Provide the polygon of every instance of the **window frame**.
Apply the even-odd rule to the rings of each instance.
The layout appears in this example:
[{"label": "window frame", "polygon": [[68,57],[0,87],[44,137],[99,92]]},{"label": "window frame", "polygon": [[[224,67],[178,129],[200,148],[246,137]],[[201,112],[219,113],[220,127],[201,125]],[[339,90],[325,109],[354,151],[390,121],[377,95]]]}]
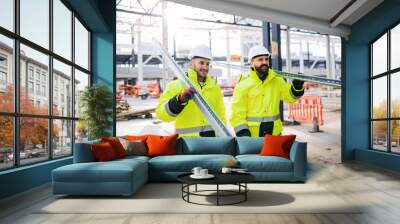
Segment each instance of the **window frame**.
[{"label": "window frame", "polygon": [[[396,68],[391,69],[391,50],[392,52],[391,43],[391,33],[392,29],[400,25],[400,21],[398,21],[387,28],[386,28],[384,32],[379,35],[368,44],[369,50],[369,107],[369,149],[375,151],[379,151],[394,154],[400,154],[400,152],[396,152],[392,151],[392,122],[395,121],[400,120],[400,117],[392,117],[391,98],[391,93],[392,89],[391,82],[392,76],[399,72],[400,72],[400,66]],[[382,77],[386,77],[387,95],[387,103],[386,107],[387,113],[385,118],[373,118],[373,81],[377,79]],[[387,36],[387,53],[387,60],[386,71],[379,74],[373,75],[373,44],[386,34]],[[387,121],[387,128],[386,151],[380,150],[374,148],[373,123],[377,121]]]},{"label": "window frame", "polygon": [[[0,112],[0,116],[11,116],[13,119],[13,149],[14,157],[13,166],[10,167],[0,168],[0,172],[21,167],[45,162],[50,160],[68,157],[73,155],[75,139],[75,124],[80,118],[75,116],[75,108],[72,107],[70,116],[59,116],[53,115],[53,63],[54,59],[71,67],[71,87],[72,97],[71,102],[73,106],[75,102],[75,90],[74,86],[75,78],[75,69],[87,74],[89,78],[88,86],[92,85],[91,60],[91,43],[92,31],[79,15],[72,8],[65,0],[59,0],[67,9],[71,11],[71,16],[70,20],[71,24],[71,58],[68,59],[54,52],[53,26],[54,22],[53,11],[53,0],[48,0],[49,4],[49,45],[48,49],[20,35],[20,0],[14,0],[13,3],[14,16],[13,20],[14,30],[12,31],[0,26],[0,34],[13,40],[12,68],[11,69],[14,80],[14,89],[13,112]],[[45,115],[20,113],[20,89],[21,85],[20,74],[21,66],[20,45],[22,44],[48,56],[48,82],[45,93],[48,98],[48,113]],[[21,164],[20,153],[20,119],[25,117],[28,118],[43,118],[47,119],[48,125],[47,147],[48,153],[48,157],[40,161],[31,163]],[[58,156],[54,158],[53,136],[53,122],[57,120],[66,120],[71,122],[71,153],[68,155]],[[81,23],[88,32],[88,70],[75,63],[75,18]],[[33,69],[33,80],[34,87],[36,83],[36,69]],[[31,81],[29,72],[26,73],[26,82]],[[38,82],[42,88],[41,71]],[[43,96],[41,94],[37,96]]]}]

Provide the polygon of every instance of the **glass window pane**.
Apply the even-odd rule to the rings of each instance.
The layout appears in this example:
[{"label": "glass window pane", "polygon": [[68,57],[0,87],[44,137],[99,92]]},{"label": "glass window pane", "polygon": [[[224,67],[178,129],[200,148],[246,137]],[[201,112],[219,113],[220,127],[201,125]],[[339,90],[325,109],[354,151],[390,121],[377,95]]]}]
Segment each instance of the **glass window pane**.
[{"label": "glass window pane", "polygon": [[7,168],[12,167],[14,163],[13,144],[13,128],[14,130],[13,122],[13,118],[10,116],[0,116],[0,166],[0,170],[3,169]]},{"label": "glass window pane", "polygon": [[80,121],[75,121],[75,143],[79,142],[83,142],[88,140],[88,131],[86,123],[84,120],[78,120]]},{"label": "glass window pane", "polygon": [[43,47],[48,48],[49,42],[49,0],[34,0],[36,1],[28,0],[20,0],[20,31],[21,35],[27,39],[40,45]]},{"label": "glass window pane", "polygon": [[53,141],[53,157],[59,157],[69,155],[73,154],[72,153],[72,121],[70,120],[53,120],[53,135],[52,133]]},{"label": "glass window pane", "polygon": [[48,93],[48,56],[21,44],[21,51],[20,55],[21,59],[20,66],[20,107],[21,113],[30,114],[34,114],[47,115],[48,113],[49,100]]},{"label": "glass window pane", "polygon": [[67,117],[72,117],[72,77],[71,72],[72,74],[71,66],[65,64],[59,61],[54,59],[53,62],[53,92],[52,90],[53,98],[53,115]]},{"label": "glass window pane", "polygon": [[0,3],[0,26],[9,30],[12,31],[14,30],[13,25],[14,10],[13,1],[15,0],[1,0]]},{"label": "glass window pane", "polygon": [[373,80],[373,91],[372,95],[373,99],[372,98],[373,104],[373,113],[372,118],[387,118],[387,77],[385,76],[386,77],[382,77]]},{"label": "glass window pane", "polygon": [[2,35],[0,35],[0,112],[14,112],[14,88],[13,57],[13,40]]},{"label": "glass window pane", "polygon": [[372,62],[373,70],[373,75],[381,74],[382,73],[387,71],[387,34],[385,34],[374,43],[373,44]]},{"label": "glass window pane", "polygon": [[391,150],[393,152],[400,153],[400,120],[395,120],[391,121],[391,143],[392,141]]},{"label": "glass window pane", "polygon": [[81,92],[85,89],[85,87],[89,86],[89,75],[80,71],[80,70],[75,69],[75,117],[79,117],[81,113],[80,102],[80,96]]},{"label": "glass window pane", "polygon": [[59,0],[53,0],[53,44],[54,42],[53,51],[56,53],[70,60],[71,60],[71,50],[72,42],[71,44],[72,32],[72,23],[71,25],[72,12]]},{"label": "glass window pane", "polygon": [[391,30],[391,69],[394,69],[400,67],[400,24]]},{"label": "glass window pane", "polygon": [[86,69],[89,69],[89,33],[86,29],[76,17],[75,20],[75,63]]},{"label": "glass window pane", "polygon": [[391,116],[393,117],[400,118],[400,92],[398,88],[400,85],[400,72],[393,74],[391,74]]},{"label": "glass window pane", "polygon": [[20,164],[25,164],[32,163],[49,159],[48,148],[48,119],[41,118],[21,117],[20,120]]},{"label": "glass window pane", "polygon": [[373,149],[385,151],[387,151],[387,121],[373,121],[372,124],[372,131]]}]

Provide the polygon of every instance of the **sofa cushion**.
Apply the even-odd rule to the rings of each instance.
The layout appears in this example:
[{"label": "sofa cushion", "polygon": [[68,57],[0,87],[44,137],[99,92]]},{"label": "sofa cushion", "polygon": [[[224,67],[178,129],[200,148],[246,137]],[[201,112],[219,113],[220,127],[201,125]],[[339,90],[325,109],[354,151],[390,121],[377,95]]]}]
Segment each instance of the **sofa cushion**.
[{"label": "sofa cushion", "polygon": [[156,156],[169,155],[175,155],[176,153],[176,140],[178,136],[179,135],[165,136],[157,136],[153,135],[155,136],[149,136],[146,141],[148,149],[148,156],[152,157]]},{"label": "sofa cushion", "polygon": [[264,138],[264,144],[262,149],[260,153],[260,155],[265,156],[279,156],[288,159],[290,159],[289,155],[290,153],[290,149],[294,141],[295,141],[296,135],[288,135],[278,136],[266,135]]},{"label": "sofa cushion", "polygon": [[100,139],[102,140],[100,141],[104,142],[108,142],[112,147],[114,151],[117,158],[121,158],[126,156],[126,152],[123,146],[117,137],[104,137]]},{"label": "sofa cushion", "polygon": [[52,172],[53,176],[53,181],[64,182],[127,182],[132,181],[132,177],[134,172],[142,172],[148,170],[143,168],[147,165],[145,161],[131,159],[130,161],[122,160],[118,160],[106,162],[84,163],[80,163],[72,164],[57,168]]},{"label": "sofa cushion", "polygon": [[149,160],[149,170],[153,172],[156,171],[171,172],[169,171],[180,172],[191,172],[192,167],[202,167],[208,169],[212,172],[218,171],[226,164],[229,159],[236,159],[230,155],[220,155],[210,154],[208,155],[184,155],[164,156],[154,157]]},{"label": "sofa cushion", "polygon": [[234,138],[230,137],[219,137],[215,138],[209,137],[184,137],[179,139],[177,146],[177,154],[189,155],[210,154],[217,154],[234,155],[235,151],[235,143]]},{"label": "sofa cushion", "polygon": [[239,155],[235,157],[238,161],[241,168],[247,168],[249,172],[292,172],[293,170],[293,163],[289,160],[282,157],[272,156],[249,155]]},{"label": "sofa cushion", "polygon": [[124,148],[126,152],[126,155],[135,155],[146,156],[147,154],[147,150],[145,142],[144,142],[140,140],[128,140],[123,138],[119,138],[120,141]]},{"label": "sofa cushion", "polygon": [[263,140],[265,139],[262,137],[237,137],[236,139],[237,143],[236,150],[236,155],[253,154],[258,154],[260,153],[264,143]]},{"label": "sofa cushion", "polygon": [[109,142],[104,142],[97,144],[93,144],[91,145],[91,149],[96,159],[96,161],[100,161],[100,162],[113,160],[118,158],[115,151],[112,146]]}]

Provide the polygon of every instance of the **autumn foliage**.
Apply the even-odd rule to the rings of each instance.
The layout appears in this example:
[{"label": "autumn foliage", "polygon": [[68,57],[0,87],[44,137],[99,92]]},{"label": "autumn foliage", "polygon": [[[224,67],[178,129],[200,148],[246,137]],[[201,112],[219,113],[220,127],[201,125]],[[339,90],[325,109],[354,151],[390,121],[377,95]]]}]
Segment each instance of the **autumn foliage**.
[{"label": "autumn foliage", "polygon": [[[20,117],[20,148],[24,149],[26,145],[35,145],[40,144],[44,145],[47,141],[49,127],[47,118]],[[48,103],[36,105],[30,100],[25,88],[21,87],[20,90],[20,108],[21,114],[48,115]],[[13,116],[0,116],[0,148],[13,148]],[[8,112],[12,113],[14,105],[13,86],[9,85],[4,93],[0,93],[0,112]],[[57,138],[59,134],[59,128],[55,123],[53,126],[53,138]],[[55,115],[60,112],[55,111]]]},{"label": "autumn foliage", "polygon": [[[374,122],[373,129],[374,137],[382,138],[386,138],[387,134],[387,122],[382,121],[380,122]],[[386,118],[388,117],[387,106],[387,101],[385,100],[386,101],[381,101],[379,105],[373,108],[373,118]],[[400,125],[398,121],[392,121],[392,141],[397,141],[400,137]],[[391,117],[400,117],[400,101],[398,100],[392,100],[391,108]]]}]

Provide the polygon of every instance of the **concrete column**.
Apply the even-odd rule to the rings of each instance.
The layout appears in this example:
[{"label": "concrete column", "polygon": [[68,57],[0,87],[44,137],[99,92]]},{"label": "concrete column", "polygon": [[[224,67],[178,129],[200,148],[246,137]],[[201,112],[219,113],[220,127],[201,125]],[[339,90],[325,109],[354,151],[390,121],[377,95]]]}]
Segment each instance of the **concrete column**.
[{"label": "concrete column", "polygon": [[331,78],[331,61],[330,40],[330,36],[328,35],[326,35],[326,76],[327,78]]},{"label": "concrete column", "polygon": [[229,81],[231,78],[231,69],[230,62],[231,64],[230,55],[230,31],[228,27],[226,29],[226,53],[227,51],[226,55],[227,59],[226,57],[226,62],[228,63],[227,70],[227,77]]},{"label": "concrete column", "polygon": [[291,66],[292,62],[291,57],[291,53],[290,42],[291,44],[290,35],[290,27],[287,27],[286,34],[286,56],[287,54],[286,62],[286,67],[288,72],[290,73],[291,71]]},{"label": "concrete column", "polygon": [[[166,0],[163,0],[162,3],[162,41],[163,47],[168,53],[168,21],[166,13],[167,5],[168,4]],[[163,90],[169,80],[168,69],[167,65],[166,60],[163,59],[163,77],[164,77],[162,85],[163,85],[162,88]]]},{"label": "concrete column", "polygon": [[[326,75],[328,79],[332,79],[332,63],[331,51],[330,47],[331,43],[330,36],[328,35],[326,35]],[[327,88],[328,92],[329,91],[333,90],[333,87],[329,86]],[[330,98],[330,94],[328,94],[328,98]]]},{"label": "concrete column", "polygon": [[244,31],[244,29],[240,29],[240,61],[241,66],[244,66],[244,46],[245,48],[244,43],[244,37],[243,37],[245,29]]},{"label": "concrete column", "polygon": [[300,44],[299,57],[300,71],[299,71],[300,73],[304,73],[304,61],[303,50],[303,46],[301,38],[300,40]]},{"label": "concrete column", "polygon": [[141,23],[140,20],[137,26],[138,28],[137,36],[138,34],[137,40],[138,44],[137,42],[138,50],[137,54],[138,68],[138,72],[137,85],[141,85],[143,82],[143,51],[142,47],[141,32]]}]

